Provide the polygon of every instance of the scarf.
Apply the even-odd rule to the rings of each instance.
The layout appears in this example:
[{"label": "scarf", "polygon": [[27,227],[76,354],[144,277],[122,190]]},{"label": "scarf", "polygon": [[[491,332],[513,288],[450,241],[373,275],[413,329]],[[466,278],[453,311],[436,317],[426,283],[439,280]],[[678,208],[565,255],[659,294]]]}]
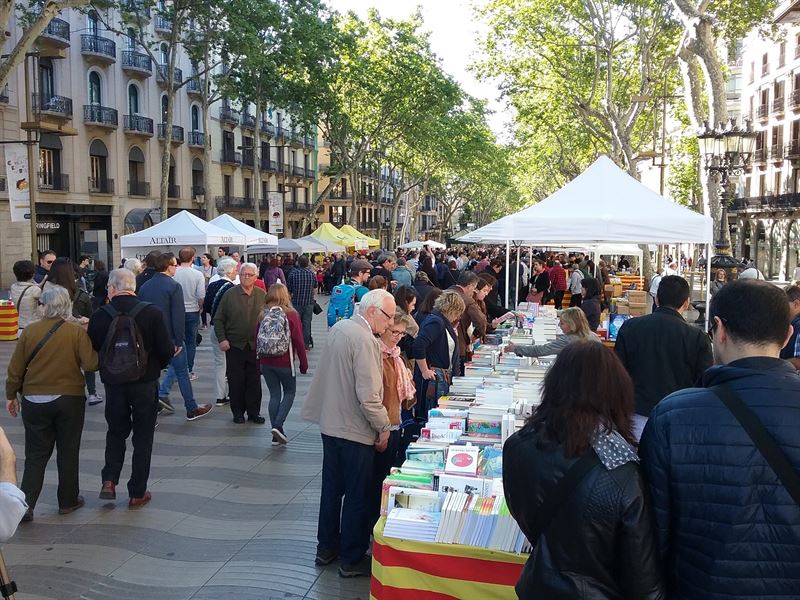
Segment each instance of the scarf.
[{"label": "scarf", "polygon": [[397,379],[397,392],[401,402],[403,402],[415,396],[416,391],[411,374],[409,370],[400,356],[400,348],[396,346],[390,348],[384,344],[383,340],[380,340],[381,349],[383,353],[393,358]]}]

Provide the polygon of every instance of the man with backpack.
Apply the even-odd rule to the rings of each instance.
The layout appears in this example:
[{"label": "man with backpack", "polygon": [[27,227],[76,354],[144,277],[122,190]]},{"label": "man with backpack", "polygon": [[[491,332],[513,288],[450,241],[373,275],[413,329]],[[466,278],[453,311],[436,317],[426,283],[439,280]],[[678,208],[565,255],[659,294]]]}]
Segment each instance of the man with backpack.
[{"label": "man with backpack", "polygon": [[711,298],[709,320],[715,364],[704,373],[700,387],[677,391],[661,401],[653,410],[642,437],[639,453],[655,511],[659,547],[669,580],[670,599],[747,600],[758,598],[797,598],[800,585],[800,449],[796,438],[800,425],[800,376],[790,363],[778,357],[791,334],[789,301],[783,290],[767,282],[751,280],[730,282]]},{"label": "man with backpack", "polygon": [[147,488],[158,405],[157,386],[161,370],[168,365],[175,351],[174,344],[165,324],[161,310],[154,305],[139,301],[135,294],[136,280],[132,271],[123,268],[110,272],[108,283],[108,296],[111,301],[93,314],[88,325],[88,333],[94,348],[100,355],[100,375],[106,389],[106,404],[105,415],[108,427],[100,498],[110,500],[116,499],[116,489],[124,461],[127,437],[133,432],[132,472],[128,483],[129,507],[138,508],[148,503],[151,496]]},{"label": "man with backpack", "polygon": [[327,319],[328,327],[332,327],[339,320],[350,318],[354,312],[355,305],[360,302],[364,295],[369,291],[365,284],[369,279],[372,266],[368,261],[360,259],[352,261],[349,281],[335,286],[332,290],[328,307]]}]

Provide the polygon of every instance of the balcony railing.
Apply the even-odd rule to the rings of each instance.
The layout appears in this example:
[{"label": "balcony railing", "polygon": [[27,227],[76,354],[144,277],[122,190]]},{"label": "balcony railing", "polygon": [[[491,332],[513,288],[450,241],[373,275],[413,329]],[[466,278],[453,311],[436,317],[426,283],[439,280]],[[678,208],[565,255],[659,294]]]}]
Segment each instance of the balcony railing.
[{"label": "balcony railing", "polygon": [[150,186],[149,182],[138,181],[134,181],[128,180],[128,194],[131,196],[150,196]]},{"label": "balcony railing", "polygon": [[260,167],[262,171],[273,172],[277,172],[278,166],[276,161],[267,159],[266,157],[262,156],[260,162]]},{"label": "balcony railing", "polygon": [[278,138],[283,138],[287,135],[287,130],[280,124],[278,124],[275,128],[275,136]]},{"label": "balcony railing", "polygon": [[46,191],[69,191],[69,176],[65,174],[55,174],[48,172],[39,173],[39,189]]},{"label": "balcony railing", "polygon": [[191,189],[191,197],[192,199],[196,199],[200,196],[205,196],[205,191],[204,187],[200,186],[192,186]]},{"label": "balcony railing", "polygon": [[312,169],[305,169],[305,177],[312,180],[316,178],[316,171]]},{"label": "balcony railing", "polygon": [[161,15],[156,15],[154,27],[157,32],[162,33],[172,33],[172,21],[168,18]]},{"label": "balcony railing", "polygon": [[154,131],[153,128],[153,119],[139,115],[123,115],[123,129],[126,133],[152,136]]},{"label": "balcony railing", "polygon": [[294,165],[292,168],[292,174],[297,177],[305,177],[305,168],[302,166]]},{"label": "balcony railing", "polygon": [[167,193],[167,198],[181,198],[180,190],[180,186],[173,184],[168,184]]},{"label": "balcony railing", "polygon": [[100,194],[114,194],[114,180],[107,178],[97,178],[89,177],[88,180],[89,193]]},{"label": "balcony railing", "polygon": [[315,141],[313,137],[309,136],[305,136],[303,140],[303,143],[305,147],[313,149],[315,146]]},{"label": "balcony railing", "polygon": [[752,210],[756,211],[761,210],[795,210],[800,207],[800,193],[791,193],[787,194],[740,198],[736,198],[731,208],[732,211]]},{"label": "balcony railing", "polygon": [[754,163],[762,163],[766,162],[767,152],[766,148],[759,148],[754,151],[753,160]]},{"label": "balcony railing", "polygon": [[789,106],[794,110],[800,109],[800,88],[792,91],[789,95]]},{"label": "balcony railing", "polygon": [[[251,197],[225,196],[217,196],[215,200],[217,208],[221,210],[252,210],[254,207],[254,199]],[[267,210],[268,206],[266,200],[262,198],[259,205],[262,210]]]},{"label": "balcony railing", "polygon": [[220,107],[219,118],[220,121],[232,124],[238,124],[240,119],[240,113],[229,106],[223,105]]},{"label": "balcony railing", "polygon": [[186,90],[188,94],[202,95],[202,81],[196,76],[191,77],[186,85]]},{"label": "balcony railing", "polygon": [[778,114],[783,114],[785,109],[785,98],[782,96],[774,99],[772,106],[773,113]]},{"label": "balcony railing", "polygon": [[7,191],[7,180],[5,176],[0,176],[0,191],[4,192]]},{"label": "balcony railing", "polygon": [[783,145],[775,145],[771,146],[769,154],[770,160],[775,161],[782,161],[784,158],[784,149]]},{"label": "balcony railing", "polygon": [[[157,65],[156,76],[158,82],[163,84],[167,84],[168,80],[168,65],[160,64]],[[181,69],[175,66],[174,70],[173,87],[181,84],[183,80],[183,74]]]},{"label": "balcony railing", "polygon": [[353,200],[353,195],[351,191],[346,192],[336,191],[332,191],[330,195],[330,200]]},{"label": "balcony railing", "polygon": [[205,136],[204,132],[194,131],[189,131],[188,134],[188,145],[191,147],[196,147],[205,148]]},{"label": "balcony railing", "polygon": [[274,137],[275,133],[275,128],[272,124],[267,121],[262,120],[260,125],[260,129],[262,133],[267,135],[269,138]]},{"label": "balcony railing", "polygon": [[[184,128],[176,125],[172,125],[172,131],[171,129],[172,136],[171,143],[176,144],[180,144],[184,143],[185,137],[184,132]],[[157,133],[158,139],[166,139],[167,124],[161,122],[158,126]]]},{"label": "balcony railing", "polygon": [[223,149],[221,152],[221,156],[220,161],[224,164],[240,166],[242,162],[242,156],[240,152],[237,152]]},{"label": "balcony railing", "polygon": [[251,130],[255,128],[256,121],[255,116],[251,115],[247,113],[241,115],[241,128],[251,129]]},{"label": "balcony railing", "polygon": [[311,205],[305,203],[293,202],[288,202],[284,204],[287,211],[304,212],[308,212],[311,207]]},{"label": "balcony railing", "polygon": [[64,49],[70,45],[70,26],[68,22],[59,18],[53,18],[46,27],[39,37],[41,40],[49,42]]},{"label": "balcony railing", "polygon": [[73,111],[72,99],[67,97],[54,95],[40,98],[38,94],[33,94],[33,106],[41,113],[64,118],[68,118],[72,117]]},{"label": "balcony railing", "polygon": [[107,62],[114,62],[116,59],[116,43],[111,39],[105,38],[98,35],[86,34],[81,34],[81,50],[82,54],[97,57]]},{"label": "balcony railing", "polygon": [[152,74],[152,61],[149,55],[139,52],[131,50],[124,50],[122,53],[122,66],[123,70],[142,74],[149,76]]},{"label": "balcony railing", "polygon": [[83,105],[84,117],[84,123],[88,125],[92,125],[111,128],[115,129],[118,125],[118,111],[112,108],[96,105]]},{"label": "balcony railing", "polygon": [[768,104],[763,104],[758,106],[757,111],[757,118],[760,120],[765,120],[769,118],[769,112],[770,114],[769,108],[770,108]]},{"label": "balcony railing", "polygon": [[252,169],[254,166],[254,154],[252,148],[247,148],[242,150],[242,167],[248,167]]}]

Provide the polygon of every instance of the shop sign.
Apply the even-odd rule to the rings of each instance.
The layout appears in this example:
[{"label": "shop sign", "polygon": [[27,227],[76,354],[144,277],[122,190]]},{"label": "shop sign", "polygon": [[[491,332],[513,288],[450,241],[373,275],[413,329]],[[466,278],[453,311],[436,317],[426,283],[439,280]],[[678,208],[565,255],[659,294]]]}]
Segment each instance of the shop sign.
[{"label": "shop sign", "polygon": [[60,222],[41,221],[37,221],[36,225],[37,233],[51,233],[60,230],[61,224]]},{"label": "shop sign", "polygon": [[150,245],[177,245],[177,238],[173,236],[165,236],[163,237],[151,237]]},{"label": "shop sign", "polygon": [[29,188],[31,184],[29,176],[29,170],[26,146],[22,142],[4,145],[6,164],[6,173],[11,222],[23,222],[30,217],[30,201]]}]

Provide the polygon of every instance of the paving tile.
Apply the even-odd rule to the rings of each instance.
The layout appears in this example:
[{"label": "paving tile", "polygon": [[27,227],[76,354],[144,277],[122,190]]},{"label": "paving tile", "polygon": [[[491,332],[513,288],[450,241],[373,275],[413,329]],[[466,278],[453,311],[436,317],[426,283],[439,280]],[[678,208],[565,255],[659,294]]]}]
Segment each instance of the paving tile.
[{"label": "paving tile", "polygon": [[48,567],[66,567],[88,573],[93,573],[97,575],[108,575],[134,556],[134,552],[114,547],[89,544],[54,544],[46,546],[28,556],[24,560],[24,565],[34,565]]},{"label": "paving tile", "polygon": [[120,581],[141,585],[172,588],[172,587],[183,588],[194,586],[201,587],[225,564],[220,561],[208,561],[204,562],[194,561],[168,560],[137,554],[111,574],[111,578]]}]

